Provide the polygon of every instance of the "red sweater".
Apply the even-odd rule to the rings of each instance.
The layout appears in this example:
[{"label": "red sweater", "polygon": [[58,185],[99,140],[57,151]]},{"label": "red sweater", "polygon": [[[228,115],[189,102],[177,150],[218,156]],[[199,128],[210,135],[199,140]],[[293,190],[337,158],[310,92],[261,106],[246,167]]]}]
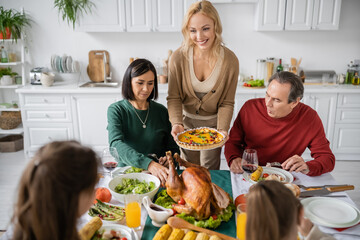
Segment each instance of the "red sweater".
[{"label": "red sweater", "polygon": [[248,100],[241,109],[231,129],[228,140],[225,145],[224,153],[229,166],[231,165],[233,158],[242,157],[243,149],[248,148],[256,149],[258,153],[259,165],[265,166],[267,162],[279,162],[281,163],[296,154],[301,156],[307,147],[310,149],[313,160],[306,162],[310,170],[307,175],[316,176],[333,170],[335,163],[335,157],[330,149],[328,140],[327,140],[321,120],[315,110],[300,102],[287,117],[276,119],[271,117],[267,114],[267,110],[264,98]]}]

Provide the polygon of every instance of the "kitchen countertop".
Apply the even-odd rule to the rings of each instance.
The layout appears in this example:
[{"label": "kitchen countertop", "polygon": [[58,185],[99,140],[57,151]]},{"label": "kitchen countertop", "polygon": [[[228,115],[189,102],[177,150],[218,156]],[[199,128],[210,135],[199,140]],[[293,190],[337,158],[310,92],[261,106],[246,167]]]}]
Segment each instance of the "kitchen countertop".
[{"label": "kitchen countertop", "polygon": [[[113,88],[115,87],[94,87],[96,88],[88,87],[77,87],[82,84],[76,84],[62,83],[56,82],[50,87],[45,87],[41,85],[27,85],[23,87],[16,89],[16,93],[95,93],[99,94],[104,93],[116,93],[121,94],[121,87]],[[305,93],[320,93],[318,92],[327,93],[360,93],[360,85],[356,86],[352,85],[305,85]],[[238,93],[247,93],[245,94],[254,93],[265,93],[266,88],[257,89],[253,89],[246,87],[244,87],[239,84],[236,91]],[[159,93],[167,93],[168,84],[159,84]]]}]

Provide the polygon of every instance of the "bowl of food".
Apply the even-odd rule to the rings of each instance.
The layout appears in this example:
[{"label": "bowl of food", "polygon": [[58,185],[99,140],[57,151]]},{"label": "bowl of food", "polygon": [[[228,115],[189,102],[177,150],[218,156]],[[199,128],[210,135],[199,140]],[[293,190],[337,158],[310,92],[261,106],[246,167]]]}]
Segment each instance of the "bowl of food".
[{"label": "bowl of food", "polygon": [[160,186],[160,180],[156,177],[150,174],[142,173],[130,173],[128,174],[124,174],[116,177],[111,180],[108,185],[113,197],[120,202],[124,204],[125,196],[128,194],[139,194],[139,198],[141,199],[146,196],[149,196],[150,199],[153,199],[158,190]]}]

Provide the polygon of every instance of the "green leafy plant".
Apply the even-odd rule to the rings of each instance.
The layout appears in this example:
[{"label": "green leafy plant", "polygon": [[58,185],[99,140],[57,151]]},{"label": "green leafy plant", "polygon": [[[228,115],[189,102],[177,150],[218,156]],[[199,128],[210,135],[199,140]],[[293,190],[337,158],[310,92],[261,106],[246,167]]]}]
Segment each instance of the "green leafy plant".
[{"label": "green leafy plant", "polygon": [[5,32],[10,31],[13,40],[17,41],[21,36],[21,34],[24,30],[25,27],[30,27],[32,22],[32,20],[24,13],[17,11],[13,9],[4,9],[1,5],[0,10],[0,32],[2,33],[4,40],[7,33]]},{"label": "green leafy plant", "polygon": [[17,75],[17,73],[12,71],[13,70],[9,67],[7,68],[0,68],[0,78],[5,75],[8,75],[13,76]]},{"label": "green leafy plant", "polygon": [[72,24],[73,28],[75,28],[75,24],[80,16],[84,13],[86,13],[91,12],[91,8],[95,5],[89,0],[54,0],[54,4],[58,9],[59,13],[64,21],[66,20],[69,25]]}]

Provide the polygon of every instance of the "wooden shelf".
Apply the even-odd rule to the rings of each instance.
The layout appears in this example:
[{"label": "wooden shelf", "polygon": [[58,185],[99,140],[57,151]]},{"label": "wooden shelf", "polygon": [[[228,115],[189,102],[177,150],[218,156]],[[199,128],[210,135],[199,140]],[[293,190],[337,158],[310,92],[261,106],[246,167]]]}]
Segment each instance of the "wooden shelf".
[{"label": "wooden shelf", "polygon": [[22,134],[24,131],[22,124],[20,124],[17,128],[8,130],[5,130],[0,128],[0,134]]}]

